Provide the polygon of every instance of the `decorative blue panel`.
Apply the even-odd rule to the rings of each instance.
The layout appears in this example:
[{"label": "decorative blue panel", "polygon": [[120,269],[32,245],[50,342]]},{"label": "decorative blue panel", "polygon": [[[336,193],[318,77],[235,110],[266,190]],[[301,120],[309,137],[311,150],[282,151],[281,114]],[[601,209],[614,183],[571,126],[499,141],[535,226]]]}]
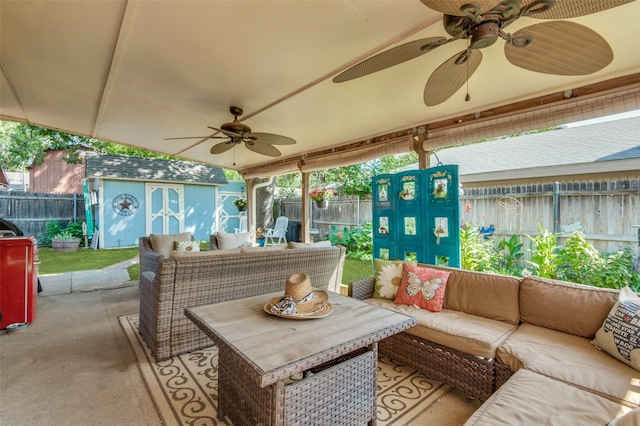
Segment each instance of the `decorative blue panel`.
[{"label": "decorative blue panel", "polygon": [[372,181],[373,203],[373,236],[374,258],[380,258],[388,254],[391,259],[411,260],[423,263],[460,267],[459,204],[458,171],[457,165],[436,167],[428,169],[375,176]]}]

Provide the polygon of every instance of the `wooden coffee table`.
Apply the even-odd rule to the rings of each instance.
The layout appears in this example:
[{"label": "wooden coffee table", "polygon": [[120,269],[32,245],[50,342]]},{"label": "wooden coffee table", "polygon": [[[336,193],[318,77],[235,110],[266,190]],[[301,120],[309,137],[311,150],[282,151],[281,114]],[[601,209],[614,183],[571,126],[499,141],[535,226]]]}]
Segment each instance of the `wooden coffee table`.
[{"label": "wooden coffee table", "polygon": [[[329,291],[333,312],[325,318],[305,320],[285,319],[268,314],[262,309],[271,298],[281,296],[282,292],[268,294],[186,309],[185,314],[219,346],[218,418],[223,419],[227,414],[235,424],[291,425],[298,424],[375,424],[376,402],[377,341],[415,326],[416,322],[414,318],[370,305]],[[300,372],[304,378],[293,382],[287,379]]]}]

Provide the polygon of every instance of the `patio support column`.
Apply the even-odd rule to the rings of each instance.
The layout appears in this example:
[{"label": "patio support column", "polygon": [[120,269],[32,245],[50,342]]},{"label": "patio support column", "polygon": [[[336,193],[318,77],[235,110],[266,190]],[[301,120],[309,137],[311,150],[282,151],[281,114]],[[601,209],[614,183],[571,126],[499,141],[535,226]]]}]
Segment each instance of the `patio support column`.
[{"label": "patio support column", "polygon": [[251,241],[255,241],[255,223],[256,211],[255,194],[253,182],[253,178],[249,179],[245,179],[246,191],[247,203],[248,203],[246,211],[247,221],[247,231],[253,234]]},{"label": "patio support column", "polygon": [[418,169],[422,170],[430,167],[430,159],[431,151],[425,151],[423,147],[424,143],[423,143],[426,139],[426,133],[421,133],[416,136],[414,136],[413,141],[413,149],[418,155]]},{"label": "patio support column", "polygon": [[310,234],[310,228],[311,226],[309,214],[310,210],[309,185],[310,172],[301,172],[302,176],[301,199],[302,204],[301,207],[301,232],[302,242],[308,243],[311,241]]}]

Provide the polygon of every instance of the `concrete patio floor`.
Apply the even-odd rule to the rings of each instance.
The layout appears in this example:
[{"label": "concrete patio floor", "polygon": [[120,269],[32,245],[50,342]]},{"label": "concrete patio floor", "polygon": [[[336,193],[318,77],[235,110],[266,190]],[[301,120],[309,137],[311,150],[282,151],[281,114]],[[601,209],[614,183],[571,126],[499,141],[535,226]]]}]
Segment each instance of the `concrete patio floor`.
[{"label": "concrete patio floor", "polygon": [[157,425],[161,423],[138,369],[135,357],[118,322],[117,316],[139,312],[139,290],[136,286],[118,289],[67,294],[54,296],[38,297],[36,319],[24,332],[9,335],[4,330],[0,332],[0,424],[17,426],[28,425]]}]

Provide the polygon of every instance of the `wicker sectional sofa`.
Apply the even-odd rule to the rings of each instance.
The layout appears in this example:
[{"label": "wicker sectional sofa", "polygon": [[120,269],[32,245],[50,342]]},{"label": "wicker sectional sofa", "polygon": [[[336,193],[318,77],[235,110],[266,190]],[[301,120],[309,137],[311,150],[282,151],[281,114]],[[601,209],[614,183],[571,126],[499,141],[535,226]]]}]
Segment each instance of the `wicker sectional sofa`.
[{"label": "wicker sectional sofa", "polygon": [[640,372],[594,347],[591,342],[617,300],[619,291],[603,289],[536,277],[517,278],[448,268],[438,268],[451,272],[446,287],[442,312],[432,312],[405,305],[397,305],[391,300],[372,298],[375,278],[369,277],[349,283],[349,295],[373,304],[414,316],[417,320],[418,326],[380,342],[380,353],[414,368],[433,378],[443,381],[484,402],[468,421],[466,425],[527,424],[606,424],[632,410],[625,418],[633,417],[634,425],[640,423]]},{"label": "wicker sectional sofa", "polygon": [[139,241],[140,267],[140,332],[158,362],[179,354],[210,346],[213,342],[184,315],[184,308],[263,294],[283,290],[287,277],[294,273],[307,273],[314,287],[339,292],[345,253],[344,246],[322,246],[275,250],[270,248],[243,248],[186,253],[176,253],[166,257],[154,251],[149,237],[141,237]]}]

